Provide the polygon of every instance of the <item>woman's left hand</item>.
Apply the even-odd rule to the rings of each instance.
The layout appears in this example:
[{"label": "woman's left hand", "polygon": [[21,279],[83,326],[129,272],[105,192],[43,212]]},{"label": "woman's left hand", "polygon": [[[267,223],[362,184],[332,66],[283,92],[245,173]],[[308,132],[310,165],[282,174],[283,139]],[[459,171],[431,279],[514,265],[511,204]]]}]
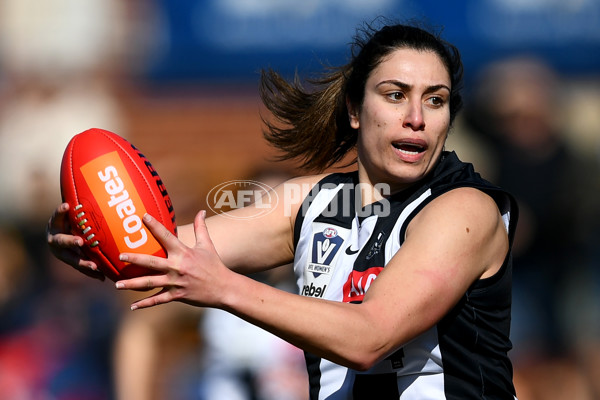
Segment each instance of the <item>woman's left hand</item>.
[{"label": "woman's left hand", "polygon": [[177,301],[197,306],[218,307],[222,304],[221,300],[226,293],[225,285],[230,274],[235,274],[225,266],[219,256],[208,233],[205,221],[206,212],[202,210],[196,216],[194,222],[195,243],[194,247],[189,247],[182,242],[157,220],[149,215],[144,215],[144,223],[163,246],[168,254],[167,258],[158,257],[144,254],[126,253],[121,254],[121,260],[157,271],[158,275],[149,275],[116,282],[117,289],[149,290],[157,288],[163,288],[158,292],[132,304],[131,309],[145,308],[173,301]]}]

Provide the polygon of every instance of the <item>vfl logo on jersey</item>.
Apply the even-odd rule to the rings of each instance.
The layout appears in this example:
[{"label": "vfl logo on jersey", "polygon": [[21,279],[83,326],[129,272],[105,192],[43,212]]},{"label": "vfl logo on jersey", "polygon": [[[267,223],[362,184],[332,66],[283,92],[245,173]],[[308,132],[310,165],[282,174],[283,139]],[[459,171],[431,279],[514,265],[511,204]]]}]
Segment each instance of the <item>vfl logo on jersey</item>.
[{"label": "vfl logo on jersey", "polygon": [[341,247],[344,241],[337,233],[337,229],[330,227],[324,229],[324,231],[314,234],[313,238],[311,259],[307,267],[307,270],[312,273],[314,277],[318,277],[322,273],[327,274],[331,274],[331,264],[337,253]]},{"label": "vfl logo on jersey", "polygon": [[372,283],[383,269],[383,267],[372,267],[364,271],[360,271],[352,270],[346,282],[343,287],[343,302],[362,302],[365,294]]},{"label": "vfl logo on jersey", "polygon": [[312,297],[323,298],[328,285],[331,279],[337,254],[342,246],[344,239],[338,235],[338,231],[334,228],[329,226],[321,227],[315,223],[313,226],[314,231],[311,244],[311,248],[304,273],[304,283],[301,292],[302,295]]}]

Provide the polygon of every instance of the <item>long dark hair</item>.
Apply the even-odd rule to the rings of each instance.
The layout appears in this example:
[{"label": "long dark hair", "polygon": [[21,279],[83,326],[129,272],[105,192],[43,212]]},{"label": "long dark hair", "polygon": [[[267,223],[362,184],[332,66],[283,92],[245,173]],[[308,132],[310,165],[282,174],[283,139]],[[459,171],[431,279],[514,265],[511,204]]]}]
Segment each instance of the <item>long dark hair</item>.
[{"label": "long dark hair", "polygon": [[367,24],[356,32],[351,49],[351,60],[348,64],[338,67],[328,67],[320,77],[307,80],[311,88],[306,89],[297,73],[290,83],[274,70],[263,70],[261,74],[260,94],[264,104],[274,117],[274,121],[263,117],[266,128],[264,135],[267,141],[283,153],[278,157],[282,160],[296,159],[300,162],[300,166],[307,169],[321,171],[335,164],[344,158],[356,145],[358,131],[350,127],[346,99],[354,106],[358,108],[362,105],[366,82],[371,72],[381,63],[385,56],[400,48],[409,48],[424,51],[432,51],[438,55],[446,67],[451,79],[450,110],[450,120],[451,124],[462,105],[461,93],[463,69],[460,53],[456,47],[440,38],[439,34],[434,34],[414,25],[395,24],[376,29],[371,25]]}]

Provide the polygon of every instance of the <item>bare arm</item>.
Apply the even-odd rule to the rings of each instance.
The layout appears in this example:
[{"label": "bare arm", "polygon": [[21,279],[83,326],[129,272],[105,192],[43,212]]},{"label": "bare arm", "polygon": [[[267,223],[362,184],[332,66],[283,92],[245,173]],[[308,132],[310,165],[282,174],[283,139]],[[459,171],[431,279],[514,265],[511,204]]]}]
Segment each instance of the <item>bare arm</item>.
[{"label": "bare arm", "polygon": [[[222,308],[270,331],[299,347],[343,365],[363,371],[405,343],[431,327],[447,313],[475,280],[493,274],[500,268],[508,248],[507,235],[495,203],[486,195],[474,189],[463,188],[454,190],[434,200],[411,222],[402,248],[373,283],[361,304],[341,303],[289,294],[251,280],[226,268],[216,254],[201,214],[195,221],[195,246],[191,250],[172,238],[166,238],[164,245],[178,255],[167,262],[143,255],[131,255],[129,260],[164,271],[165,275],[138,278],[117,283],[121,289],[164,287],[160,293],[135,303],[134,309],[176,300],[196,305]],[[164,233],[164,229],[153,220],[147,224],[154,233]]]},{"label": "bare arm", "polygon": [[[289,180],[274,189],[275,195],[271,196],[271,200],[263,200],[261,205],[271,211],[259,217],[252,217],[257,214],[254,204],[225,214],[219,214],[206,218],[207,230],[220,258],[227,267],[237,272],[246,273],[255,272],[287,264],[293,261],[293,229],[296,215],[303,199],[307,196],[309,191],[323,176],[316,176],[297,178]],[[189,246],[194,246],[196,240],[193,223],[178,227],[178,236],[183,243]]]},{"label": "bare arm", "polygon": [[[232,211],[226,215],[219,214],[206,219],[206,223],[212,240],[220,257],[228,267],[238,272],[251,273],[290,263],[293,258],[293,226],[295,217],[303,199],[323,175],[315,175],[306,177],[291,179],[275,188],[270,202],[264,196],[261,206],[274,210],[255,219],[257,213],[254,205]],[[48,222],[47,231],[47,242],[54,256],[83,273],[98,279],[104,280],[104,276],[93,261],[87,259],[81,250],[84,242],[81,237],[71,234],[67,213],[70,207],[66,202],[59,205]],[[178,238],[184,244],[191,247],[195,244],[194,224],[178,225]]]}]

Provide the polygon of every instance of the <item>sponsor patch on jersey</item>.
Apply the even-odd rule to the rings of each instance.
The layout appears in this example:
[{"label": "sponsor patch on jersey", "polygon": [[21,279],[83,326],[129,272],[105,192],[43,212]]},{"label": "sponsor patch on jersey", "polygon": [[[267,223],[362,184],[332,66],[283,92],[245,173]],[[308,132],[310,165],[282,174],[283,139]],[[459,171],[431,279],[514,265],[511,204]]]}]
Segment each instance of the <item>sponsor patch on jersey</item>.
[{"label": "sponsor patch on jersey", "polygon": [[364,271],[352,270],[346,282],[343,287],[343,302],[362,302],[364,296],[371,284],[373,282],[383,269],[383,267],[371,267]]}]

